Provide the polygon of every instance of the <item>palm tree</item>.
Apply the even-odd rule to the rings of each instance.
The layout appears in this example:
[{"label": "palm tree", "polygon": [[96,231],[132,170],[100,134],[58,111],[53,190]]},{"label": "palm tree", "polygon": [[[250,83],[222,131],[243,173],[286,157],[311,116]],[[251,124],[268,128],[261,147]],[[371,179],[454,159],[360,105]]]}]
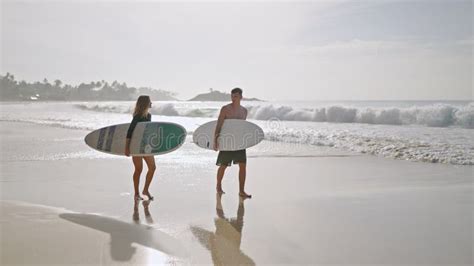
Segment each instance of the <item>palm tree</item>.
[{"label": "palm tree", "polygon": [[58,79],[54,81],[55,87],[60,88],[62,84],[62,81]]}]

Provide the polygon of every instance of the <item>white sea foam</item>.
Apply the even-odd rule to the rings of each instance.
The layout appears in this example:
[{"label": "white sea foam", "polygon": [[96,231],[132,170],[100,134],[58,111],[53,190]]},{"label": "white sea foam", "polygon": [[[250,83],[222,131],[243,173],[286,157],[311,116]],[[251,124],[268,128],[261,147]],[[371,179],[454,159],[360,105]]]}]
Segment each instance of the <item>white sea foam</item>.
[{"label": "white sea foam", "polygon": [[346,125],[337,125],[325,123],[323,127],[315,127],[309,123],[286,125],[282,123],[278,126],[265,127],[266,140],[291,143],[295,145],[312,145],[332,147],[362,153],[404,160],[462,165],[474,165],[474,133],[471,129],[453,128],[435,128],[415,126],[411,127],[395,127],[386,125],[366,126],[358,124]]}]

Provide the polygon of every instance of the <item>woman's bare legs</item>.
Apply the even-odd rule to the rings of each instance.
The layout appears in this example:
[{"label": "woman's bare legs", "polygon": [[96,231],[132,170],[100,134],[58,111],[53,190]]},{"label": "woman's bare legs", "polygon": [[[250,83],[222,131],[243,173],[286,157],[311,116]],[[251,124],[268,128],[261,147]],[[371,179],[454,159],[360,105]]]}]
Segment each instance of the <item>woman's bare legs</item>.
[{"label": "woman's bare legs", "polygon": [[132,160],[135,168],[133,176],[134,188],[134,198],[138,200],[144,199],[140,197],[139,190],[139,183],[140,177],[143,167],[142,157],[139,157],[135,156],[131,158],[133,159]]},{"label": "woman's bare legs", "polygon": [[151,182],[153,178],[154,173],[156,169],[155,161],[154,156],[146,156],[144,157],[143,157],[147,165],[148,169],[148,171],[146,175],[146,179],[144,188],[142,193],[147,196],[150,200],[153,200],[153,196],[149,193],[149,187]]}]

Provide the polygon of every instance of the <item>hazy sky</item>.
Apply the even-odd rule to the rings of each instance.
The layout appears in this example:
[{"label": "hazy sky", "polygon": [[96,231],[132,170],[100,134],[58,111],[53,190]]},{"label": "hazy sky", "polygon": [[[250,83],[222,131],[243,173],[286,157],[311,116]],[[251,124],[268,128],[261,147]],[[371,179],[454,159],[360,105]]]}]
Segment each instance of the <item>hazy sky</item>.
[{"label": "hazy sky", "polygon": [[175,3],[171,2],[99,1],[22,1],[1,0],[1,58],[0,75],[11,72],[19,79],[30,81],[59,79],[72,84],[101,80],[125,82],[133,86],[148,86],[177,92],[180,99],[186,99],[211,88],[227,91],[237,86],[243,88],[245,96],[281,100],[328,100],[473,99],[473,1],[317,1],[295,2],[200,2]]}]

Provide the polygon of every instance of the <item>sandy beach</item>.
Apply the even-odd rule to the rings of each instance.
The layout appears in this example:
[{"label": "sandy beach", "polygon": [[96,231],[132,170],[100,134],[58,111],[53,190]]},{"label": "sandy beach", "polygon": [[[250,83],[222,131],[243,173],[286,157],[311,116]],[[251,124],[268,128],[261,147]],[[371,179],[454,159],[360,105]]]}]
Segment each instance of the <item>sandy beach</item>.
[{"label": "sandy beach", "polygon": [[[237,167],[228,168],[223,185],[226,192],[221,198],[215,194],[215,152],[201,150],[188,140],[179,151],[156,157],[157,169],[151,190],[155,197],[155,201],[133,202],[132,169],[131,158],[102,155],[84,145],[83,139],[87,131],[60,128],[29,123],[0,122],[1,142],[1,265],[28,264],[32,265],[71,264],[105,265],[204,264],[287,264],[349,265],[472,265],[473,258],[473,167],[403,161],[336,151],[328,152],[319,148],[305,151],[298,156],[284,156],[278,153],[249,154],[247,189],[254,197],[243,202],[238,196]],[[285,144],[267,142],[260,144],[272,147]]]},{"label": "sandy beach", "polygon": [[[474,33],[473,28],[474,0],[409,0],[197,1],[110,1],[100,0],[50,1],[0,0],[1,27],[0,100],[0,266],[19,265],[177,265],[455,266],[474,266]],[[119,154],[155,155],[155,172],[153,160],[128,157]],[[137,172],[144,168],[137,188]],[[244,160],[246,172],[245,189],[243,179]],[[232,161],[239,164],[221,168]]]}]

